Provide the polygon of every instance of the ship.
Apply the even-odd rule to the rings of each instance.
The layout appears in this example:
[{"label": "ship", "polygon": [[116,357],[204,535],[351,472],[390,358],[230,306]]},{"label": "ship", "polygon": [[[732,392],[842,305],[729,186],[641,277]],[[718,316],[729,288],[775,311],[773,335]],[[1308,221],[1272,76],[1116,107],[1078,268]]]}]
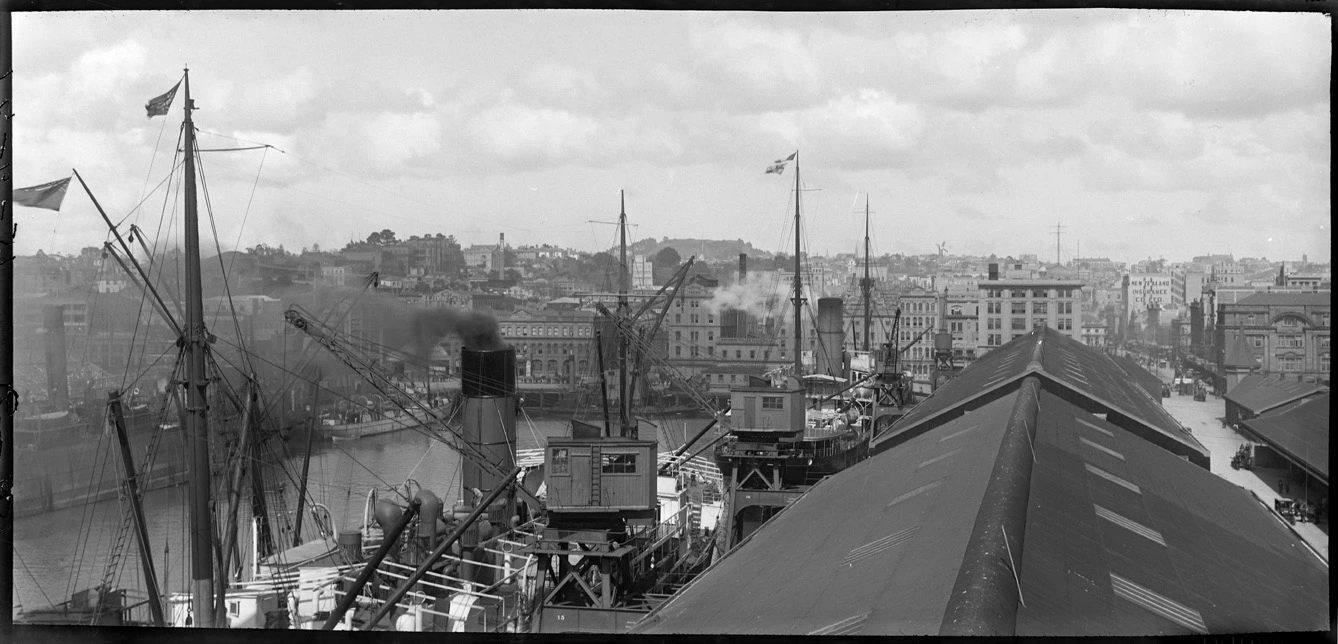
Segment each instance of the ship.
[{"label": "ship", "polygon": [[[641,438],[633,406],[642,371],[632,366],[643,359],[659,320],[644,329],[621,296],[617,312],[602,308],[592,322],[599,363],[600,403],[583,409],[597,418],[571,419],[566,435],[548,438],[541,450],[522,455],[516,452],[516,418],[522,414],[515,350],[496,335],[462,337],[460,397],[449,412],[429,409],[403,392],[403,384],[384,372],[341,331],[292,306],[285,315],[287,321],[329,351],[402,412],[423,411],[424,427],[461,457],[462,498],[449,503],[430,490],[387,489],[381,498],[369,494],[361,527],[337,535],[345,563],[332,559],[320,570],[304,569],[311,583],[295,598],[291,624],[298,628],[472,632],[623,632],[709,564],[715,555],[712,532],[720,512],[719,470],[687,453],[715,421],[670,454],[660,453],[658,441]],[[616,354],[617,384],[608,382],[604,345]],[[625,235],[625,208],[619,219]]]},{"label": "ship", "polygon": [[[793,364],[751,379],[748,385],[731,387],[728,429],[713,452],[723,478],[725,507],[718,538],[725,552],[739,545],[768,520],[826,477],[859,463],[869,456],[869,441],[876,428],[890,426],[911,402],[906,385],[910,379],[896,369],[897,348],[891,342],[878,352],[878,365],[854,365],[842,348],[844,302],[839,298],[819,298],[816,318],[817,338],[813,373],[804,373],[803,312],[805,302],[801,261],[801,195],[798,152],[768,168],[768,173],[783,173],[789,160],[794,163],[794,277],[792,297],[793,323]],[[869,348],[870,291],[867,204],[866,200],[865,276],[861,282],[865,311],[865,350]],[[891,340],[896,339],[895,322]]]}]

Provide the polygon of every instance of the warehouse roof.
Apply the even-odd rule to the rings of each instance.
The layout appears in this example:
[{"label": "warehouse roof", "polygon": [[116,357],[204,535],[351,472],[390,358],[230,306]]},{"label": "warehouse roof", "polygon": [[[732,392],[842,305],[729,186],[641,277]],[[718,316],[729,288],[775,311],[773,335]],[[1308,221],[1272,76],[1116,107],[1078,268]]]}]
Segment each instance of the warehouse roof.
[{"label": "warehouse roof", "polygon": [[941,423],[1011,391],[1030,373],[1044,378],[1047,388],[1095,413],[1104,413],[1116,424],[1205,468],[1209,467],[1209,451],[1174,419],[1149,392],[1131,382],[1130,376],[1105,354],[1046,327],[1041,327],[988,353],[909,412],[889,429],[874,437],[871,448],[877,454]]},{"label": "warehouse roof", "polygon": [[[818,484],[637,625],[634,633],[916,635],[956,634],[971,626],[978,634],[1083,636],[1189,634],[1327,629],[1328,625],[1328,572],[1302,542],[1247,492],[1069,400],[1038,373],[1019,385]],[[981,561],[978,545],[991,539],[1005,546]],[[991,609],[965,621],[974,601]]]},{"label": "warehouse roof", "polygon": [[1327,387],[1313,382],[1286,379],[1280,376],[1265,374],[1252,374],[1241,379],[1225,396],[1226,400],[1239,406],[1255,415],[1259,415],[1287,404],[1329,391]]},{"label": "warehouse roof", "polygon": [[1329,393],[1325,392],[1300,403],[1242,422],[1249,430],[1287,458],[1303,466],[1326,483],[1328,479],[1329,435]]}]

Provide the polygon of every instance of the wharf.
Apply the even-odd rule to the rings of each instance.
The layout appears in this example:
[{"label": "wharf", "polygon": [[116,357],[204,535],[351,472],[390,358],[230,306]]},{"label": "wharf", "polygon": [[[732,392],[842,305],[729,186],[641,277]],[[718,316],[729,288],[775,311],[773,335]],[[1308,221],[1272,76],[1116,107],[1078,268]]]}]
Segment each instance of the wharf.
[{"label": "wharf", "polygon": [[[1212,473],[1249,491],[1272,512],[1275,501],[1284,498],[1300,498],[1304,501],[1305,489],[1284,497],[1277,488],[1286,474],[1285,470],[1278,468],[1233,469],[1230,462],[1240,446],[1248,442],[1246,438],[1225,424],[1225,398],[1210,396],[1203,402],[1195,401],[1192,395],[1173,395],[1162,399],[1163,407],[1184,426],[1210,451]],[[1298,522],[1287,526],[1315,550],[1327,566],[1329,559],[1329,522],[1326,516],[1321,523]],[[1157,374],[1167,383],[1172,379],[1168,369]],[[1310,501],[1315,502],[1313,490]],[[1279,515],[1278,520],[1287,523]]]}]

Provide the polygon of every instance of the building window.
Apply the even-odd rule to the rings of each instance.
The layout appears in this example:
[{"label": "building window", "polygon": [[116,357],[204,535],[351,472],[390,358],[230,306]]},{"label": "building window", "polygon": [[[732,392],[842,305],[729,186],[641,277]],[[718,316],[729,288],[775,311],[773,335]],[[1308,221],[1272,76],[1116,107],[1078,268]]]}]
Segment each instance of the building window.
[{"label": "building window", "polygon": [[[682,315],[680,314],[675,314],[675,323],[677,324],[681,324],[682,319],[681,321]],[[681,301],[679,304],[680,304],[681,307]]]},{"label": "building window", "polygon": [[550,473],[554,475],[565,475],[569,474],[569,448],[553,448],[551,451],[551,468]]},{"label": "building window", "polygon": [[707,336],[708,341],[713,341],[714,339],[714,332],[712,331],[708,331]]},{"label": "building window", "polygon": [[756,350],[750,350],[749,352],[749,356],[750,360],[755,359],[756,359]]},{"label": "building window", "polygon": [[740,349],[736,349],[735,354],[735,358],[741,360],[742,358],[742,352]]},{"label": "building window", "polygon": [[1279,366],[1281,371],[1300,371],[1302,368],[1302,361],[1299,356],[1289,355],[1287,356],[1279,357]]},{"label": "building window", "polygon": [[987,329],[994,330],[1001,329],[1001,318],[995,317],[991,317],[987,319]]},{"label": "building window", "polygon": [[602,455],[601,474],[635,474],[637,471],[636,465],[637,459],[637,454],[609,454],[607,453]]},{"label": "building window", "polygon": [[1252,347],[1258,348],[1262,348],[1264,345],[1264,337],[1257,335],[1253,335],[1249,337]]},{"label": "building window", "polygon": [[1300,335],[1283,335],[1278,337],[1278,347],[1283,348],[1302,348],[1304,345],[1304,337]]},{"label": "building window", "polygon": [[682,346],[675,346],[675,356],[677,357],[681,357]]},{"label": "building window", "polygon": [[1011,320],[1011,330],[1026,330],[1026,319],[1021,317],[1012,317]]},{"label": "building window", "polygon": [[1327,352],[1318,356],[1319,371],[1326,373],[1330,372],[1330,356]]},{"label": "building window", "polygon": [[698,324],[699,322],[699,315],[695,314],[691,314],[691,323],[694,324]]},{"label": "building window", "polygon": [[714,353],[714,346],[709,346],[707,347],[708,355],[712,356],[716,355]]},{"label": "building window", "polygon": [[763,396],[761,400],[761,408],[765,410],[783,410],[784,406],[783,397],[775,396]]},{"label": "building window", "polygon": [[1032,306],[1034,315],[1047,315],[1047,302],[1034,302]]},{"label": "building window", "polygon": [[1011,302],[1011,313],[1015,315],[1026,315],[1026,302]]}]

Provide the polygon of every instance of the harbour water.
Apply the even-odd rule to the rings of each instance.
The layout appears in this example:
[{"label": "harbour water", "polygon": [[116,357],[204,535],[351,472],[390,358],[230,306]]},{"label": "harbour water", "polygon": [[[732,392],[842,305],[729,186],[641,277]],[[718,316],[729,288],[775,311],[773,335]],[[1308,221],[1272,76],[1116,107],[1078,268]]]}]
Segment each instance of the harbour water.
[{"label": "harbour water", "polygon": [[[309,475],[309,499],[325,508],[335,531],[355,530],[361,523],[368,493],[375,488],[383,499],[394,489],[429,489],[449,505],[460,497],[460,456],[421,431],[407,430],[350,441],[315,441]],[[101,584],[109,553],[128,509],[117,499],[22,518],[15,520],[15,613],[68,600],[72,593]],[[186,485],[149,492],[144,497],[144,507],[156,572],[167,592],[187,591],[190,580],[186,502]],[[288,455],[288,474],[276,467],[265,468],[266,487],[280,491],[269,494],[270,516],[279,515],[281,525],[275,526],[276,541],[290,545],[297,493],[297,474],[301,469],[301,454]],[[670,450],[710,422],[701,416],[651,419],[658,427],[641,422],[639,437],[659,440],[661,451]],[[517,449],[540,448],[545,437],[566,435],[569,425],[565,420],[522,417],[517,420]],[[139,556],[133,533],[128,533],[114,585],[143,593],[143,584]],[[239,555],[249,566],[251,544],[249,491],[242,496],[239,513]],[[303,528],[303,537],[310,538],[316,534],[308,519]],[[215,494],[216,501],[222,508],[227,502]],[[289,445],[290,452],[304,447]]]}]

